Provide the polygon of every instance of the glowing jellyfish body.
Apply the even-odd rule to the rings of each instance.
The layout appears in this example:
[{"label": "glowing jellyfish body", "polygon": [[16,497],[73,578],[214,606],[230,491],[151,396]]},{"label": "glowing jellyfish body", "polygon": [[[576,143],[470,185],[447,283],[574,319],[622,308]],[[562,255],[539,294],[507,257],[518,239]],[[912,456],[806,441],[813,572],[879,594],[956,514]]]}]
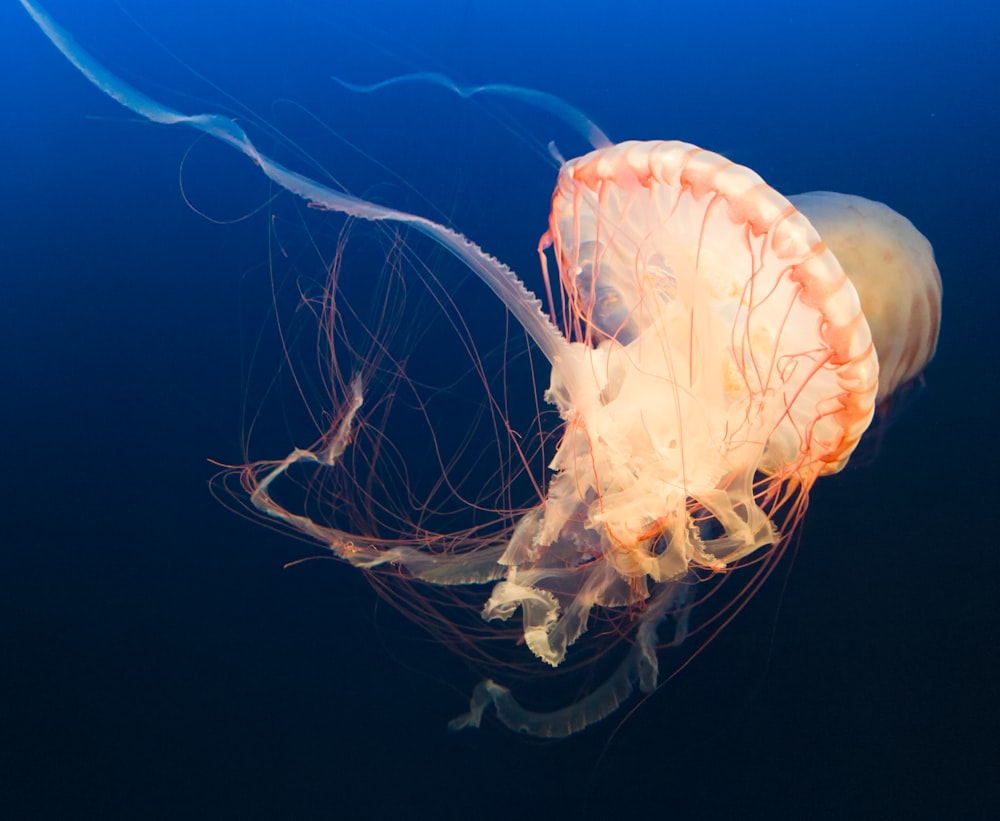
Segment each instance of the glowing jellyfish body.
[{"label": "glowing jellyfish body", "polygon": [[577,709],[544,716],[521,709],[507,692],[491,682],[479,690],[466,721],[474,724],[491,699],[507,725],[538,734],[560,736],[611,712],[636,679],[647,692],[656,683],[656,624],[665,609],[680,604],[692,569],[718,574],[784,537],[775,521],[794,527],[810,486],[818,476],[840,469],[871,419],[877,385],[877,360],[856,292],[811,225],[753,172],[712,153],[681,142],[629,142],[603,149],[565,164],[560,172],[545,243],[554,245],[574,343],[570,360],[555,364],[548,397],[567,424],[543,509],[503,555],[508,579],[497,584],[483,615],[505,618],[520,605],[527,644],[544,662],[557,666],[585,628],[592,608],[639,607],[636,647],[606,686]]},{"label": "glowing jellyfish body", "polygon": [[[387,538],[351,531],[286,508],[271,491],[294,464],[341,471],[365,400],[365,386],[357,375],[322,441],[279,460],[249,465],[240,472],[242,485],[254,509],[319,542],[344,561],[372,572],[390,569],[419,582],[481,591],[482,617],[490,623],[519,619],[524,642],[542,664],[557,668],[594,620],[621,612],[633,617],[629,650],[605,683],[572,706],[541,714],[522,708],[507,689],[487,679],[475,689],[468,713],[451,722],[454,728],[476,725],[491,703],[505,725],[539,736],[568,735],[608,715],[638,686],[648,693],[658,684],[658,628],[668,618],[675,623],[669,645],[683,641],[695,583],[756,561],[760,550],[774,554],[800,520],[812,482],[843,467],[872,417],[875,401],[918,372],[933,353],[941,295],[936,269],[920,279],[924,322],[885,321],[892,298],[865,306],[891,354],[892,383],[880,391],[876,350],[858,292],[811,222],[753,172],[718,155],[681,142],[631,142],[608,146],[561,165],[540,256],[552,248],[558,267],[564,329],[558,329],[514,273],[457,232],[423,218],[379,206],[323,186],[263,156],[236,122],[217,115],[188,116],[158,104],[106,71],[31,3],[20,0],[49,38],[94,84],[128,108],[155,122],[193,126],[246,154],[275,182],[319,207],[367,219],[405,223],[435,240],[464,262],[504,303],[551,363],[551,384],[544,397],[558,409],[564,427],[542,502],[485,539],[471,532]],[[835,215],[826,221],[831,236],[847,224]],[[851,265],[861,272],[871,253],[863,249]],[[905,330],[906,344],[897,347],[894,335]]]},{"label": "glowing jellyfish body", "polygon": [[[783,497],[771,487],[789,481],[801,488],[843,463],[870,420],[878,378],[873,348],[855,291],[808,223],[752,172],[706,151],[678,142],[630,143],[595,152],[563,166],[553,202],[550,230],[575,336],[571,357],[555,364],[547,398],[558,407],[567,429],[551,467],[555,471],[535,532],[504,554],[512,579],[496,588],[490,603],[533,602],[524,637],[539,657],[554,666],[583,629],[591,605],[617,606],[646,598],[646,583],[676,580],[694,566],[720,570],[778,538],[765,507]],[[540,569],[572,543],[584,566]],[[546,590],[548,577],[576,576],[573,600]],[[755,487],[758,473],[774,478]]]}]

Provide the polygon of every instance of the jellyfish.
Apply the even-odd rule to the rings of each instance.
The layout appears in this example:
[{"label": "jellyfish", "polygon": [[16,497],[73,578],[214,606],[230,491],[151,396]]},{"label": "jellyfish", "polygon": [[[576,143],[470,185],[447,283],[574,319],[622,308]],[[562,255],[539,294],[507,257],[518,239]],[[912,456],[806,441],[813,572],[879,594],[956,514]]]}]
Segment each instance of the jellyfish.
[{"label": "jellyfish", "polygon": [[[542,737],[565,737],[609,716],[636,692],[653,693],[660,681],[658,651],[685,642],[702,589],[741,572],[750,578],[730,607],[737,607],[759,584],[800,524],[815,480],[843,469],[872,419],[876,404],[920,372],[934,353],[940,316],[940,281],[929,244],[909,222],[879,203],[824,192],[786,199],[751,170],[710,151],[679,141],[596,142],[592,152],[560,164],[547,228],[537,244],[549,311],[514,272],[459,232],[423,217],[375,204],[313,181],[262,154],[239,124],[219,114],[188,115],[161,105],[107,71],[29,0],[20,1],[45,34],[92,83],[121,104],[152,122],[192,126],[245,154],[274,182],[318,208],[362,219],[411,227],[453,254],[493,291],[548,362],[551,380],[543,398],[559,413],[559,438],[537,501],[510,510],[494,529],[383,535],[295,508],[275,488],[295,470],[344,471],[369,397],[364,372],[352,376],[320,439],[281,458],[247,464],[235,471],[249,508],[326,548],[336,558],[371,575],[390,574],[427,587],[461,591],[479,606],[486,627],[515,624],[520,643],[541,671],[562,668],[595,624],[612,625],[625,650],[604,681],[572,704],[550,711],[532,710],[491,676],[475,687],[466,712],[451,721],[452,730],[478,726],[487,710],[514,731]],[[559,272],[551,288],[549,258]]]}]

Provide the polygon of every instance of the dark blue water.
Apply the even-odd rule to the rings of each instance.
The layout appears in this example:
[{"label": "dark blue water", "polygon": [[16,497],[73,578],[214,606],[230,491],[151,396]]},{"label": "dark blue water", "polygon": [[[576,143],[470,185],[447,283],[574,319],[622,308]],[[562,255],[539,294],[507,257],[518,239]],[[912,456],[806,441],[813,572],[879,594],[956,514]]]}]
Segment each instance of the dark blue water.
[{"label": "dark blue water", "polygon": [[[406,86],[358,97],[332,83],[333,75],[363,83],[417,70],[442,71],[461,83],[505,82],[552,92],[585,110],[614,139],[684,139],[747,164],[783,193],[826,188],[883,200],[907,216],[932,240],[945,285],[943,332],[936,360],[863,461],[815,488],[797,552],[741,617],[639,710],[562,743],[527,742],[488,720],[481,731],[450,734],[445,721],[462,710],[476,674],[378,599],[358,573],[331,561],[285,565],[316,550],[230,513],[209,491],[214,465],[242,460],[245,426],[281,353],[268,333],[273,260],[278,277],[317,279],[306,230],[268,231],[278,213],[293,226],[294,203],[277,198],[250,163],[188,130],[147,125],[99,93],[60,56],[14,2],[0,12],[3,298],[0,303],[4,536],[0,545],[0,815],[7,818],[674,818],[990,818],[1000,814],[996,496],[996,188],[998,180],[1000,14],[983,3],[618,3],[487,3],[171,2],[51,1],[47,9],[105,64],[147,93],[184,111],[220,111],[254,125],[261,144],[310,175],[324,169],[354,193],[449,222],[539,286],[536,244],[544,229],[555,171],[543,148],[550,138],[567,157],[588,147],[554,118],[513,104],[473,104],[433,87]],[[254,457],[282,455],[301,419],[271,420]]]}]

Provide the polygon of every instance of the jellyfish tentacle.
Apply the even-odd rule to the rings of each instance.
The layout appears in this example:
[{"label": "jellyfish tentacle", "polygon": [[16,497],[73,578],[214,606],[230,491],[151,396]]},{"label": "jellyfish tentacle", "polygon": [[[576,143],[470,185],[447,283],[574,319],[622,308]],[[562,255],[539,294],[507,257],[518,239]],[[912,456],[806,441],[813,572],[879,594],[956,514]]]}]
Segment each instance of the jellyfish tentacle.
[{"label": "jellyfish tentacle", "polygon": [[444,551],[428,553],[426,541],[404,542],[398,539],[380,539],[352,534],[334,527],[319,524],[307,516],[291,512],[271,496],[270,485],[296,463],[314,463],[330,469],[338,466],[339,456],[333,462],[325,461],[318,452],[297,447],[285,459],[275,462],[259,463],[245,468],[243,482],[253,506],[259,513],[282,522],[298,532],[327,547],[335,556],[353,566],[367,571],[389,564],[401,568],[414,579],[445,586],[489,583],[502,578],[507,570],[498,562],[507,546],[506,541],[499,535],[495,544],[479,545],[474,555]]},{"label": "jellyfish tentacle", "polygon": [[95,86],[120,104],[152,122],[167,125],[181,124],[194,128],[236,149],[252,160],[272,181],[316,207],[371,221],[389,221],[408,225],[432,239],[461,260],[494,292],[514,315],[551,363],[557,365],[566,358],[569,345],[559,330],[544,313],[536,296],[529,291],[515,272],[458,232],[420,216],[381,206],[343,192],[336,191],[288,168],[260,152],[237,122],[223,115],[211,114],[187,115],[155,101],[106,69],[86,51],[75,44],[72,37],[38,7],[27,0],[19,1],[50,40],[77,69]]},{"label": "jellyfish tentacle", "polygon": [[423,83],[441,86],[465,99],[484,94],[504,96],[546,111],[567,124],[594,148],[610,147],[613,143],[602,130],[579,109],[557,96],[539,90],[508,84],[487,84],[475,86],[460,86],[447,76],[434,72],[415,72],[392,77],[370,84],[356,84],[335,76],[331,78],[344,88],[357,93],[372,93],[395,85],[409,83]]},{"label": "jellyfish tentacle", "polygon": [[640,617],[635,640],[624,659],[601,686],[577,702],[550,712],[532,711],[522,706],[509,689],[487,678],[477,684],[470,699],[468,711],[451,720],[448,725],[451,731],[479,727],[484,713],[492,705],[499,721],[511,730],[542,738],[562,738],[576,733],[612,714],[634,693],[637,683],[641,692],[648,694],[654,691],[658,683],[658,627],[668,616],[675,618],[675,633],[669,645],[680,644],[687,635],[690,592],[693,584],[685,579],[663,585],[648,602]]},{"label": "jellyfish tentacle", "polygon": [[506,570],[498,561],[509,546],[507,540],[500,535],[494,544],[481,545],[474,555],[446,551],[431,553],[425,550],[426,542],[416,541],[408,544],[396,539],[381,539],[353,535],[339,529],[317,523],[308,516],[291,512],[272,497],[269,487],[295,464],[311,463],[327,469],[337,469],[354,437],[355,419],[363,404],[361,375],[355,375],[349,384],[350,398],[340,420],[322,446],[315,449],[296,448],[283,460],[246,466],[242,472],[242,483],[248,493],[250,502],[259,513],[277,520],[325,545],[334,555],[355,567],[370,570],[385,565],[401,567],[412,577],[432,584],[447,585],[483,584],[502,578]]}]

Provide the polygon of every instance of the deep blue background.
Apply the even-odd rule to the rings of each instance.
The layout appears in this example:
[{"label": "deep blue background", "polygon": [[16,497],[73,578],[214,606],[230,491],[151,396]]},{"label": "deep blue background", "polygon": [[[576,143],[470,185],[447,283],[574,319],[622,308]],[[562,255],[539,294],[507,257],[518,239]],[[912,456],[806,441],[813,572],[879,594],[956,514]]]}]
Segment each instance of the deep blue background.
[{"label": "deep blue background", "polygon": [[[310,151],[352,191],[436,216],[421,194],[471,237],[537,285],[535,246],[545,222],[554,169],[517,137],[554,138],[568,156],[585,148],[550,118],[521,110],[517,135],[437,88],[406,87],[362,98],[337,88],[330,75],[367,83],[415,69],[443,71],[461,83],[510,82],[555,93],[586,110],[615,139],[678,138],[726,153],[787,193],[824,188],[879,198],[909,217],[934,243],[946,290],[943,335],[924,389],[896,419],[869,463],[822,482],[813,495],[798,555],[724,634],[611,736],[614,723],[557,745],[524,741],[490,721],[479,733],[449,734],[444,721],[461,710],[475,675],[444,651],[420,645],[412,627],[377,599],[360,575],[330,561],[281,568],[310,549],[230,514],[209,495],[210,459],[239,461],[246,358],[269,306],[266,216],[218,226],[184,204],[179,178],[196,207],[220,221],[250,213],[268,194],[253,167],[187,131],[138,123],[73,71],[14,2],[0,10],[0,240],[4,249],[0,306],[0,497],[5,521],[0,547],[0,815],[6,818],[129,817],[545,818],[988,818],[1000,816],[997,501],[997,221],[1000,13],[988,2],[628,2],[380,3],[121,0],[140,28],[112,2],[52,1],[47,9],[109,68],[182,110],[252,113]],[[291,100],[406,178],[412,191],[332,137],[287,102]]]}]

